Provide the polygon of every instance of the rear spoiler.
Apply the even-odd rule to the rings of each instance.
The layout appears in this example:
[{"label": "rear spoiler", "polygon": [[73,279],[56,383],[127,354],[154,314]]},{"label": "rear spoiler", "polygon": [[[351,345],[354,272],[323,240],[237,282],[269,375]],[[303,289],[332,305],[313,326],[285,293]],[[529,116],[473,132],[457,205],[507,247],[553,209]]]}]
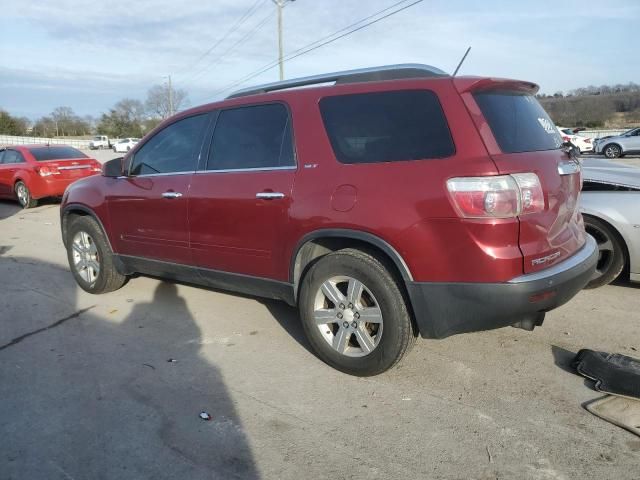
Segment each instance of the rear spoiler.
[{"label": "rear spoiler", "polygon": [[520,92],[534,95],[539,91],[539,87],[536,83],[510,79],[480,77],[458,77],[453,79],[454,84],[459,93],[493,90],[503,90]]}]

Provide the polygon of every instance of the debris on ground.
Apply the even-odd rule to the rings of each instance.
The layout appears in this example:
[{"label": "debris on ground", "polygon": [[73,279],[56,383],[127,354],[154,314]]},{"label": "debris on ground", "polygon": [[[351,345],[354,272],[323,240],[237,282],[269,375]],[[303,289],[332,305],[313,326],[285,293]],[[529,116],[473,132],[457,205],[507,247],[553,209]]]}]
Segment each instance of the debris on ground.
[{"label": "debris on ground", "polygon": [[595,382],[594,388],[598,391],[610,394],[584,405],[586,409],[593,414],[605,420],[640,436],[640,360],[620,354],[614,354],[585,349],[578,352],[572,363],[573,366],[579,374]]},{"label": "debris on ground", "polygon": [[152,365],[147,363],[143,363],[143,366],[145,366],[149,367],[154,370],[155,370],[155,367]]},{"label": "debris on ground", "polygon": [[620,354],[614,354],[585,349],[579,351],[573,362],[574,367],[580,375],[595,381],[595,389],[604,393],[640,399],[640,360]]},{"label": "debris on ground", "polygon": [[640,436],[640,401],[633,399],[610,395],[609,395],[588,403],[585,407],[588,411],[605,420]]},{"label": "debris on ground", "polygon": [[209,421],[212,419],[211,415],[206,412],[202,411],[199,415],[200,418],[205,421]]},{"label": "debris on ground", "polygon": [[177,361],[177,360],[173,358],[170,358],[166,361],[169,363],[176,363]]}]

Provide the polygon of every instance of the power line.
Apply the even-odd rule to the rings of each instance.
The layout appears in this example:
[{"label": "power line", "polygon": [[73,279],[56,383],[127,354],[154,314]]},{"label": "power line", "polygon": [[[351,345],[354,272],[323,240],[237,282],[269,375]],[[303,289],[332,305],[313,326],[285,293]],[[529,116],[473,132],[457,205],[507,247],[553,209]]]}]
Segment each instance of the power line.
[{"label": "power line", "polygon": [[[388,7],[337,31],[332,34],[315,41],[285,56],[284,62],[292,60],[348,36],[405,10],[424,1],[425,0],[416,0],[381,17],[379,15],[403,3],[405,3],[409,0],[403,0]],[[212,93],[212,97],[231,89],[270,70],[280,63],[276,60],[251,73],[219,90]],[[380,17],[366,23],[362,23],[374,17]],[[358,26],[355,28],[351,27]]]},{"label": "power line", "polygon": [[208,49],[199,56],[190,66],[184,69],[187,70],[195,67],[200,61],[206,57],[235,32],[257,11],[259,7],[268,0],[256,0],[245,12],[229,29],[225,34],[221,37]]},{"label": "power line", "polygon": [[275,12],[272,11],[260,21],[254,27],[222,53],[213,59],[201,69],[191,76],[185,77],[182,81],[190,80],[191,81],[195,80],[208,70],[219,63],[239,46],[247,41],[259,30],[274,16]]}]

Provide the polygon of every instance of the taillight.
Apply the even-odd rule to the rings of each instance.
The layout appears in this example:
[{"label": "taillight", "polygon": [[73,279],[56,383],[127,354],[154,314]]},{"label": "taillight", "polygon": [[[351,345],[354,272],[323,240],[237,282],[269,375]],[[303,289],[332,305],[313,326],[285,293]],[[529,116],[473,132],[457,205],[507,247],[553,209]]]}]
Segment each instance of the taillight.
[{"label": "taillight", "polygon": [[456,209],[461,216],[467,218],[510,218],[526,214],[542,211],[544,207],[544,197],[539,179],[535,173],[524,173],[511,175],[480,177],[462,177],[449,179],[446,184]]},{"label": "taillight", "polygon": [[92,167],[92,171],[95,172],[101,172],[102,170],[102,166],[100,164],[96,164]]},{"label": "taillight", "polygon": [[60,173],[57,167],[49,166],[42,166],[37,169],[37,170],[40,176],[45,177],[53,175],[56,175],[61,174]]},{"label": "taillight", "polygon": [[535,173],[520,173],[512,175],[518,185],[520,192],[521,208],[520,215],[544,211],[544,196],[539,178]]},{"label": "taillight", "polygon": [[571,138],[567,136],[563,136],[562,138],[564,142],[570,142],[571,140]]},{"label": "taillight", "polygon": [[591,144],[592,142],[593,141],[589,138],[584,138],[584,142],[587,143]]}]

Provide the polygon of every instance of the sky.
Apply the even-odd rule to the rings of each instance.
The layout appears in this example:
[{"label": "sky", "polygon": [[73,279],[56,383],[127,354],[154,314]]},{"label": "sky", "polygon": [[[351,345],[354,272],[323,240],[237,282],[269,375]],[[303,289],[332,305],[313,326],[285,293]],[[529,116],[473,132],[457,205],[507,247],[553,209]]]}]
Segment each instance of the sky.
[{"label": "sky", "polygon": [[[233,91],[225,88],[277,59],[277,35],[276,8],[271,0],[114,0],[99,2],[84,0],[0,0],[3,24],[0,34],[0,109],[36,120],[59,106],[70,106],[77,114],[98,116],[124,97],[144,100],[147,89],[171,76],[175,88],[187,90],[190,107],[220,99]],[[544,93],[571,90],[580,86],[640,82],[636,35],[640,17],[640,0],[570,0],[556,1],[484,0],[425,0],[401,12],[342,39],[285,63],[286,78],[364,67],[400,63],[427,63],[451,73],[469,45],[473,48],[458,75],[482,75],[515,78],[537,82]],[[297,0],[286,4],[283,13],[285,55],[386,8],[399,0]],[[278,80],[277,66],[235,88]],[[220,41],[253,4],[257,8],[226,40]],[[399,7],[416,1],[406,0]]]}]

